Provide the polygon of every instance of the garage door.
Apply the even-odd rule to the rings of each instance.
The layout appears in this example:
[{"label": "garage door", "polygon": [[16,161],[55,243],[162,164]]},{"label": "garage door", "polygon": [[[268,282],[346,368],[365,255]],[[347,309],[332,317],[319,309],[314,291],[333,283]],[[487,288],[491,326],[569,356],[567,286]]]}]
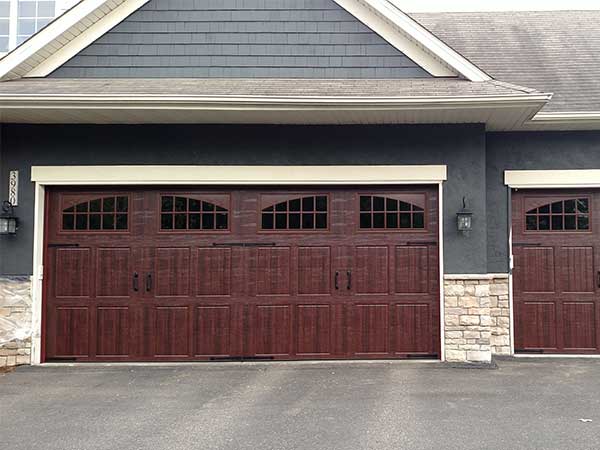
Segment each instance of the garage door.
[{"label": "garage door", "polygon": [[600,191],[513,191],[514,304],[515,308],[515,350],[522,352],[551,353],[599,353],[600,329],[600,266],[599,262],[600,224],[597,218],[600,210]]},{"label": "garage door", "polygon": [[48,197],[45,275],[45,359],[92,361],[151,360],[290,359],[435,357],[439,352],[439,304],[437,188],[393,189],[268,190],[264,189],[218,190],[156,188],[131,190],[52,190]]}]

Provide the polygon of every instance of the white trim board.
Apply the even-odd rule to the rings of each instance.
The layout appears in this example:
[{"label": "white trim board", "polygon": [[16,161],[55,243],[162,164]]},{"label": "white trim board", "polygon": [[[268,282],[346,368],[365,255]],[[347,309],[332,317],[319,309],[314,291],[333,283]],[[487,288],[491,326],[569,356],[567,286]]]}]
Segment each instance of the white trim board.
[{"label": "white trim board", "polygon": [[445,165],[418,166],[357,165],[353,166],[242,166],[224,165],[212,166],[177,166],[132,165],[128,166],[32,166],[31,180],[46,185],[86,185],[101,184],[144,185],[161,184],[180,185],[191,184],[214,185],[297,185],[320,184],[330,185],[347,184],[437,184],[447,179],[447,169]]},{"label": "white trim board", "polygon": [[[83,0],[7,55],[0,62],[0,79],[5,80],[23,77],[44,76],[55,70],[87,46],[103,35],[150,0]],[[492,78],[387,0],[333,0],[389,43],[414,61],[434,76],[461,76],[470,81],[486,81]]]},{"label": "white trim board", "polygon": [[512,188],[581,188],[600,187],[600,169],[575,169],[573,170],[506,170],[504,176],[506,185]]},{"label": "white trim board", "polygon": [[[443,275],[443,215],[442,184],[447,178],[447,167],[443,164],[429,166],[32,166],[32,179],[35,183],[32,295],[32,323],[33,331],[31,361],[35,366],[41,364],[42,344],[42,319],[44,259],[44,249],[45,185],[121,185],[180,184],[212,185],[221,184],[264,185],[337,184],[438,184],[439,195],[439,273]],[[440,301],[441,315],[440,330],[441,360],[445,361],[444,338],[444,302],[443,277],[440,275]]]}]

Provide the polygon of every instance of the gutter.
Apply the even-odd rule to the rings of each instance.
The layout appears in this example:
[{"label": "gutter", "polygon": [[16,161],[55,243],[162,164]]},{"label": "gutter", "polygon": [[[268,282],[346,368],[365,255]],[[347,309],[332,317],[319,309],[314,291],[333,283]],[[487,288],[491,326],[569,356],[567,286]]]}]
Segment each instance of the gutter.
[{"label": "gutter", "polygon": [[531,120],[532,123],[539,124],[547,124],[570,123],[593,122],[600,121],[600,111],[596,112],[547,112],[545,113],[541,112],[535,115]]},{"label": "gutter", "polygon": [[108,108],[125,110],[139,108],[160,110],[165,109],[249,109],[264,110],[284,108],[295,109],[336,108],[429,109],[516,107],[541,107],[550,100],[552,94],[522,94],[495,96],[393,97],[351,97],[313,96],[188,96],[96,94],[79,95],[63,94],[54,94],[32,95],[22,94],[4,95],[0,94],[0,108],[5,109],[104,109]]}]

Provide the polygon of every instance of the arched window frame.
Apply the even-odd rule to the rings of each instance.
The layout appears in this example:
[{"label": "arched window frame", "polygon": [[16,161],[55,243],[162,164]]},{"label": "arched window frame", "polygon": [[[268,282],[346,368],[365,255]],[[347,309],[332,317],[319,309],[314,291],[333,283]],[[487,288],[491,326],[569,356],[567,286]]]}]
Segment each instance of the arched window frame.
[{"label": "arched window frame", "polygon": [[[358,216],[357,219],[357,227],[360,232],[422,232],[427,230],[428,224],[427,206],[427,194],[410,194],[410,197],[414,197],[419,196],[422,200],[422,207],[416,204],[417,198],[402,197],[403,195],[384,193],[377,193],[367,192],[358,194],[357,201]],[[376,198],[383,199],[383,204],[376,204]]]},{"label": "arched window frame", "polygon": [[75,195],[63,197],[61,203],[61,220],[59,229],[61,233],[129,233],[130,221],[131,200],[129,194],[113,193],[108,194],[102,193],[92,195],[80,196]]},{"label": "arched window frame", "polygon": [[[158,229],[160,233],[225,233],[230,232],[231,225],[230,202],[229,194],[209,194],[182,192],[166,192],[160,193],[158,201]],[[171,199],[170,208],[166,203]]]},{"label": "arched window frame", "polygon": [[[276,202],[271,202],[271,194],[261,195],[261,208],[259,208],[259,217],[258,230],[263,233],[291,233],[306,232],[313,233],[329,231],[330,209],[330,195],[323,193],[300,193],[287,195],[283,198],[278,198]],[[274,197],[282,197],[278,195]]]},{"label": "arched window frame", "polygon": [[539,199],[537,204],[533,207],[527,206],[524,211],[524,230],[529,233],[548,232],[566,233],[571,232],[589,232],[592,228],[592,209],[591,198],[588,196],[574,196],[570,197],[547,199]]}]

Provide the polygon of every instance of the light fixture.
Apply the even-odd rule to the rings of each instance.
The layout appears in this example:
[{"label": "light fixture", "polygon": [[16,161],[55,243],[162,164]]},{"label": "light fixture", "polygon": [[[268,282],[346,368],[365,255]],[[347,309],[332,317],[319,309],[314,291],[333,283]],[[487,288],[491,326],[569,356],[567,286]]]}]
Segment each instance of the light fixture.
[{"label": "light fixture", "polygon": [[0,235],[15,235],[18,228],[18,218],[14,214],[14,206],[8,201],[4,201],[2,204],[2,214],[0,214]]},{"label": "light fixture", "polygon": [[466,235],[472,230],[472,218],[473,214],[472,211],[468,210],[466,206],[466,200],[463,196],[463,207],[457,214],[457,227],[458,231]]}]

